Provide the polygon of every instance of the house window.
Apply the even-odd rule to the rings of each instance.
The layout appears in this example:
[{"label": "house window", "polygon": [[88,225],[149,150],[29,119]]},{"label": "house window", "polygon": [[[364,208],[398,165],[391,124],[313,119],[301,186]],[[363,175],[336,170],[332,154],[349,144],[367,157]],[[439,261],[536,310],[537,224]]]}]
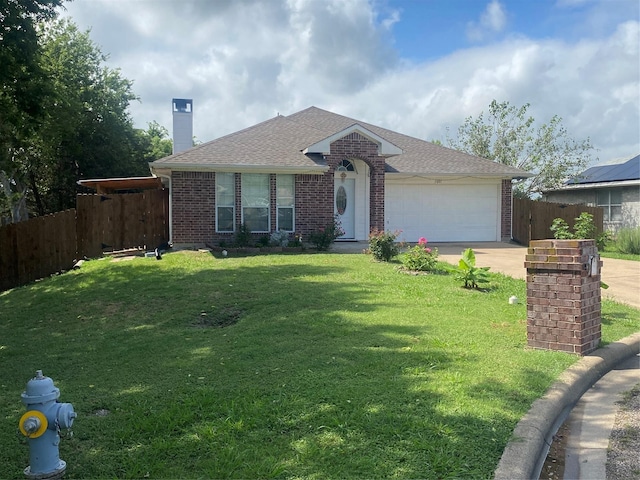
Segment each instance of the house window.
[{"label": "house window", "polygon": [[269,222],[270,218],[270,199],[269,178],[269,174],[243,174],[241,182],[242,194],[242,223],[252,232],[269,232],[270,228]]},{"label": "house window", "polygon": [[602,207],[604,211],[603,220],[606,222],[618,222],[622,221],[622,192],[619,190],[599,190],[597,193],[597,206]]},{"label": "house window", "polygon": [[294,232],[294,189],[294,175],[277,174],[276,179],[276,183],[277,225],[277,230],[281,230],[289,232]]},{"label": "house window", "polygon": [[234,232],[235,204],[235,173],[222,173],[218,172],[215,177],[216,183],[216,232]]},{"label": "house window", "polygon": [[344,171],[355,172],[355,168],[352,162],[346,159],[344,159],[336,166],[336,171]]}]

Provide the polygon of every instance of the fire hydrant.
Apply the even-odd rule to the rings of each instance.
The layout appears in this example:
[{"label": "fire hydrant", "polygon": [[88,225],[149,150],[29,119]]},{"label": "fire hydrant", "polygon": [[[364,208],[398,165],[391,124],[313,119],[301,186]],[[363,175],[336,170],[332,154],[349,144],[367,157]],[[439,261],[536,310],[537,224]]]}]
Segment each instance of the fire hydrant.
[{"label": "fire hydrant", "polygon": [[60,478],[64,475],[67,463],[59,458],[60,431],[71,427],[76,416],[73,407],[70,403],[61,403],[56,400],[60,397],[60,390],[54,386],[53,380],[43,375],[41,370],[37,370],[35,377],[28,381],[26,388],[21,397],[28,411],[22,416],[19,422],[19,428],[22,434],[27,437],[30,449],[30,465],[24,469],[25,476],[30,479],[55,479]]}]

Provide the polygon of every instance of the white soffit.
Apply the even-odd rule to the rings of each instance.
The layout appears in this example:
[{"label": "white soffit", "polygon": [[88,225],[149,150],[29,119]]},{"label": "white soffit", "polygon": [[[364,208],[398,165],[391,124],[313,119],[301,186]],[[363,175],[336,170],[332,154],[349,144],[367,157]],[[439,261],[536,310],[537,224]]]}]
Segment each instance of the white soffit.
[{"label": "white soffit", "polygon": [[395,145],[358,124],[355,124],[330,136],[310,146],[303,150],[303,154],[311,153],[330,154],[330,144],[352,133],[358,133],[379,145],[378,155],[385,156],[400,155],[404,151]]}]

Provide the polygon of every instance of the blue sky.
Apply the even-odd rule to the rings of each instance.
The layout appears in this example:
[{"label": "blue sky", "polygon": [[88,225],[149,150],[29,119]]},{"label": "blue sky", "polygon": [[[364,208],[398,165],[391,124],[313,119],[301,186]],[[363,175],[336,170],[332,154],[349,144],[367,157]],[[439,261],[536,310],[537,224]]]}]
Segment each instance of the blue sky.
[{"label": "blue sky", "polygon": [[[506,39],[512,36],[524,36],[534,39],[553,38],[574,41],[584,38],[597,38],[612,31],[619,22],[639,18],[640,2],[627,2],[619,0],[609,0],[605,3],[590,1],[508,0],[497,2],[485,2],[478,0],[391,0],[378,2],[378,9],[389,14],[396,9],[401,17],[393,28],[393,40],[400,56],[411,61],[433,60],[457,50]],[[481,19],[491,3],[501,6],[496,10],[503,13],[503,27],[492,30],[485,24],[484,31],[486,35],[482,40],[469,38],[469,30],[483,27]],[[499,15],[494,13],[493,26],[497,27],[502,24],[494,17]],[[491,25],[491,16],[487,15],[487,22]],[[607,10],[606,15],[601,15],[602,10]]]},{"label": "blue sky", "polygon": [[493,98],[517,106],[530,103],[529,113],[541,124],[559,115],[571,136],[579,140],[590,138],[596,149],[592,163],[636,155],[640,150],[640,6],[637,0],[183,0],[78,0],[65,4],[67,14],[82,30],[91,29],[91,37],[109,57],[109,64],[135,83],[133,89],[140,98],[130,109],[136,125],[143,128],[154,119],[171,130],[171,101],[173,97],[194,99],[194,134],[204,142],[281,114],[288,115],[313,105],[427,140],[440,139],[455,131],[465,118],[486,111]]}]

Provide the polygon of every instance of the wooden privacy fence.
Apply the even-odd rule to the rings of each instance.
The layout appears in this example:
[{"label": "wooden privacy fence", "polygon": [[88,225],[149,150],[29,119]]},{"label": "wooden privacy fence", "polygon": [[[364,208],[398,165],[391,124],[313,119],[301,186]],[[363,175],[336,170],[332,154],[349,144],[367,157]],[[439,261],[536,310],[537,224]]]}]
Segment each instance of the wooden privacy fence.
[{"label": "wooden privacy fence", "polygon": [[6,225],[0,228],[0,290],[11,288],[50,275],[59,271],[71,268],[77,255],[76,226],[76,213],[75,208],[53,214],[35,218],[19,223]]},{"label": "wooden privacy fence", "polygon": [[81,256],[92,257],[100,256],[104,251],[111,251],[137,247],[142,248],[153,249],[168,241],[168,190],[147,190],[141,193],[121,194],[77,195],[77,214],[78,248]]},{"label": "wooden privacy fence", "polygon": [[599,207],[591,207],[583,205],[575,205],[531,200],[518,198],[513,198],[512,238],[519,243],[528,246],[531,240],[554,238],[550,228],[555,218],[563,218],[572,229],[576,219],[583,211],[592,214],[597,233],[603,232],[603,209]]},{"label": "wooden privacy fence", "polygon": [[154,249],[168,241],[168,190],[148,190],[141,193],[102,195],[77,195],[77,208],[0,227],[0,290],[11,288],[71,268],[76,260],[86,257],[97,257],[108,251],[135,248]]}]

